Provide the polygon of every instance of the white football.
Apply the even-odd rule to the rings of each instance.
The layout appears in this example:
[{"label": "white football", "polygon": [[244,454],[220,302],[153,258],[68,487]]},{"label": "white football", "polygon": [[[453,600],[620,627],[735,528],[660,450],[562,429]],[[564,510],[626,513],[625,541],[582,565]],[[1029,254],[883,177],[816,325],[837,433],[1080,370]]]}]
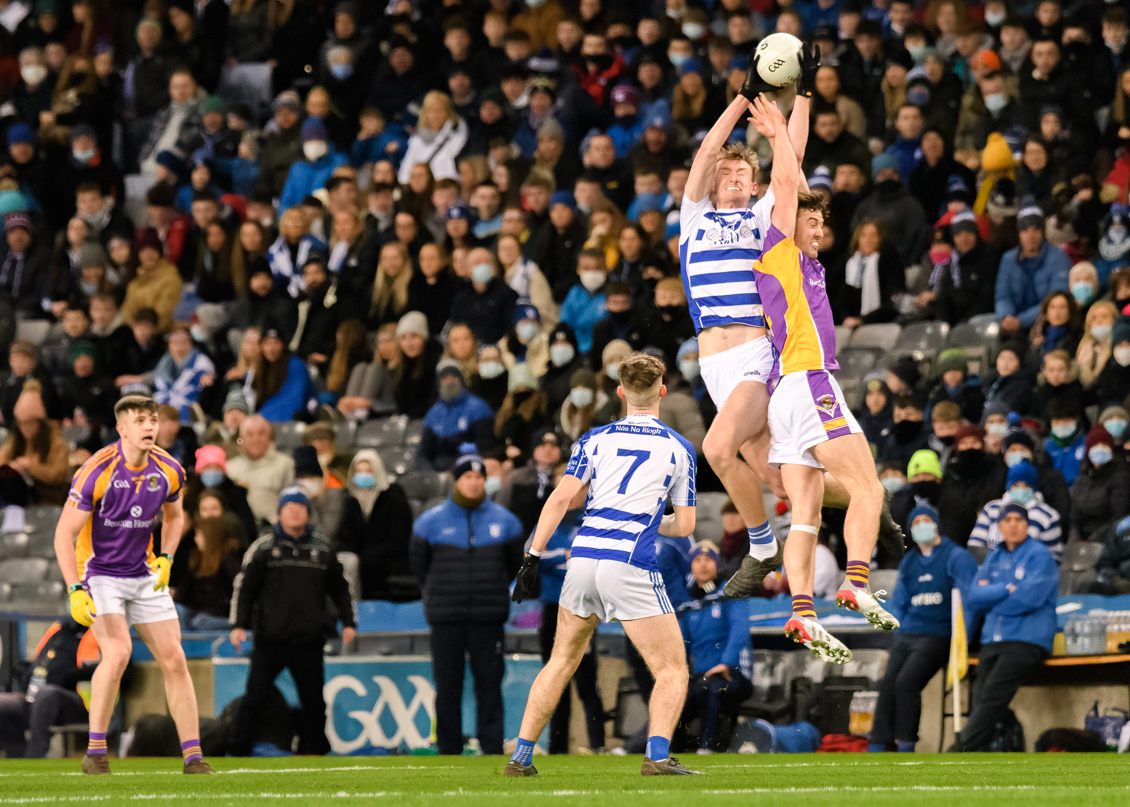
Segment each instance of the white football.
[{"label": "white football", "polygon": [[784,87],[792,84],[799,78],[801,70],[800,55],[803,44],[796,36],[786,33],[774,33],[765,37],[756,48],[758,60],[758,73],[765,82],[775,87]]}]

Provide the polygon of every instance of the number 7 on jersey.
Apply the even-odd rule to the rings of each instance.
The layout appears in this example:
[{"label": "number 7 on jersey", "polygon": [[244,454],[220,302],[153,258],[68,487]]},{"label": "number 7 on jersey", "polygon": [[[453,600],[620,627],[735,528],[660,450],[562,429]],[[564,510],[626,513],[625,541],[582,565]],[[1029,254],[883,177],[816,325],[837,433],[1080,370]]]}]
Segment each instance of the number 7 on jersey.
[{"label": "number 7 on jersey", "polygon": [[644,450],[635,450],[621,448],[617,450],[617,456],[629,456],[634,458],[629,468],[622,479],[618,489],[618,494],[625,494],[629,483],[632,477],[643,463],[650,457],[650,451]]}]

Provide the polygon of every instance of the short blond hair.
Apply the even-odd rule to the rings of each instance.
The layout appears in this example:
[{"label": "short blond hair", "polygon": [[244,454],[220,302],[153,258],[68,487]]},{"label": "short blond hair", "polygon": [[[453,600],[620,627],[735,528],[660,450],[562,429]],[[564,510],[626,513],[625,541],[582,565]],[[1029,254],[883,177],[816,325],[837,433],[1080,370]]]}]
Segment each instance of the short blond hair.
[{"label": "short blond hair", "polygon": [[658,400],[660,387],[666,370],[665,363],[656,357],[639,352],[633,352],[621,359],[619,367],[619,382],[624,390],[624,395],[628,402],[637,407],[651,406]]},{"label": "short blond hair", "polygon": [[754,182],[758,181],[759,175],[759,159],[756,151],[752,149],[744,143],[728,143],[720,148],[717,157],[717,162],[732,160],[743,161],[752,168]]}]

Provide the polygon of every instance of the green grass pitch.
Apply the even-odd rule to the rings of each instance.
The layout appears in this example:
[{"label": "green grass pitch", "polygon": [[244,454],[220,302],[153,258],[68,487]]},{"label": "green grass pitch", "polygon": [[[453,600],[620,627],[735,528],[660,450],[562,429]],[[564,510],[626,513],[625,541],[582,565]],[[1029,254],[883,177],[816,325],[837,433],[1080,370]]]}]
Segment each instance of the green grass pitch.
[{"label": "green grass pitch", "polygon": [[183,776],[177,759],[111,760],[113,776],[85,777],[78,773],[79,760],[47,761],[0,760],[0,805],[185,803],[203,805],[341,805],[374,803],[378,799],[394,805],[462,805],[599,804],[620,807],[628,803],[660,807],[689,807],[701,804],[782,805],[810,807],[955,805],[959,807],[1031,805],[1130,805],[1130,776],[1126,759],[1112,755],[860,755],[686,756],[683,761],[708,776],[640,778],[640,757],[534,757],[540,776],[523,779],[503,779],[504,758],[444,758],[440,757],[225,759],[212,760],[219,776]]}]

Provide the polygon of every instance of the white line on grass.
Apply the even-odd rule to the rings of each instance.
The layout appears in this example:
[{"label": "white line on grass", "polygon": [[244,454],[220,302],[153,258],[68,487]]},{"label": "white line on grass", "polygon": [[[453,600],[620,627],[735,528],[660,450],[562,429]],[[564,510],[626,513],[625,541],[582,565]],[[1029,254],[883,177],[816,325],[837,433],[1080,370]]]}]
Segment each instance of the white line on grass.
[{"label": "white line on grass", "polygon": [[[354,766],[283,768],[247,768],[218,770],[218,774],[243,774],[309,773],[326,772],[431,770],[452,769],[456,767],[452,765],[437,766],[429,765],[358,765]],[[86,775],[78,771],[50,772],[22,772],[0,773],[0,777],[5,777],[82,776]],[[118,776],[138,776],[183,775],[181,770],[129,771],[115,771],[111,775]]]},{"label": "white line on grass", "polygon": [[1004,765],[1016,765],[1022,763],[1017,760],[984,761],[972,760],[914,761],[840,761],[831,759],[826,761],[779,763],[775,762],[709,765],[709,769],[738,769],[759,768],[763,769],[776,768],[805,767],[824,768],[910,766],[981,766],[990,765],[996,767]]}]

